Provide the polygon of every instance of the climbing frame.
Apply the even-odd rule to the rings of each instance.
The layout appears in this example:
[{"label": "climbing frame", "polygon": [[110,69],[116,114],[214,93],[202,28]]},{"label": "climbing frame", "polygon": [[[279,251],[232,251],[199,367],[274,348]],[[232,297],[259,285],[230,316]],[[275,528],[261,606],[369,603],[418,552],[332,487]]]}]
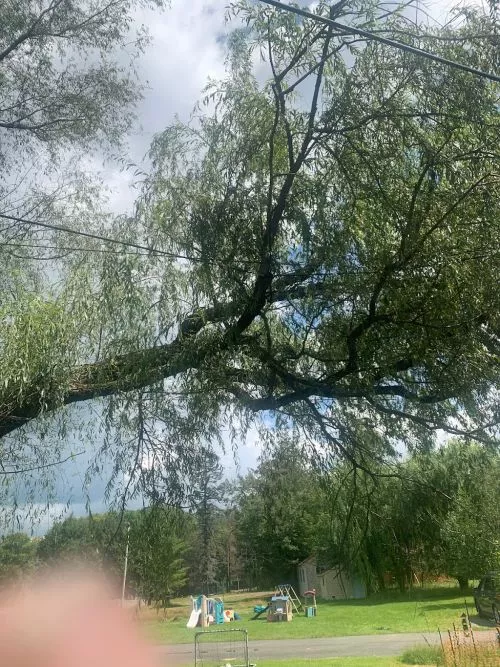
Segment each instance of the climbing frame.
[{"label": "climbing frame", "polygon": [[297,595],[292,585],[286,584],[280,584],[276,587],[278,592],[282,595],[289,597],[293,607],[298,614],[301,611],[303,607],[302,603],[300,599]]}]

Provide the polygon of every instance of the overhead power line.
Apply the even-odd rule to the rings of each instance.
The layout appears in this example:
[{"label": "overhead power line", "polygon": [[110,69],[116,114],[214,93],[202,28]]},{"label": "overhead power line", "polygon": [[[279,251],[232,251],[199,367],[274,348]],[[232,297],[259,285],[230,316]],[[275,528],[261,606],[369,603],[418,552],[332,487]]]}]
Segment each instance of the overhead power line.
[{"label": "overhead power line", "polygon": [[[66,246],[24,243],[18,243],[10,241],[2,242],[0,239],[0,246],[12,247],[30,249],[58,250],[62,252],[96,252],[112,254],[128,254],[138,256],[144,256],[153,254],[164,256],[175,259],[181,259],[196,262],[205,263],[209,262],[222,265],[228,262],[223,259],[210,259],[170,252],[141,245],[101,235],[74,229],[66,226],[31,220],[21,217],[4,214],[0,213],[0,219],[4,219],[32,226],[37,226],[55,231],[66,233],[89,238],[124,247],[132,248],[141,252],[127,253],[101,248],[79,248]],[[258,265],[258,261],[249,259],[250,260],[241,260],[242,263],[250,265]]]},{"label": "overhead power line", "polygon": [[500,76],[474,68],[462,63],[448,59],[416,47],[394,40],[390,39],[364,29],[346,25],[325,17],[307,11],[294,6],[287,5],[277,0],[258,0],[261,2],[281,10],[290,12],[297,15],[307,18],[350,34],[361,36],[371,41],[376,41],[396,49],[402,50],[456,69],[458,69],[495,82],[500,83]]},{"label": "overhead power line", "polygon": [[[99,248],[67,246],[41,244],[25,243],[5,242],[1,241],[0,244],[3,247],[8,247],[29,250],[54,250],[62,252],[93,252],[118,255],[129,254],[135,256],[148,256],[149,253],[143,252],[130,252],[119,250],[113,250],[106,248]],[[155,252],[153,249],[151,252]]]},{"label": "overhead power line", "polygon": [[65,463],[85,453],[85,451],[78,451],[80,452],[73,453],[67,457],[63,459],[49,463],[45,464],[38,465],[34,465],[30,467],[24,468],[18,468],[10,470],[1,469],[0,476],[14,475],[19,474],[23,474],[28,472],[37,471],[48,468],[57,466]]},{"label": "overhead power line", "polygon": [[32,226],[36,226],[52,230],[88,238],[126,247],[133,248],[149,254],[155,254],[178,259],[186,259],[197,262],[197,258],[195,258],[152,248],[138,244],[108,237],[101,235],[74,229],[64,226],[32,220],[0,213],[0,218]]}]

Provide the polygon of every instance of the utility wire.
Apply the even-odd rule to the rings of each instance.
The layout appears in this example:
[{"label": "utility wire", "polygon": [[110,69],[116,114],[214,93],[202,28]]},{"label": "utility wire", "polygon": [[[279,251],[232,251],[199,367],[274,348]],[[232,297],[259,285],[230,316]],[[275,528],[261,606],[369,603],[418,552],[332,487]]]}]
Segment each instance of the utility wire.
[{"label": "utility wire", "polygon": [[37,226],[52,230],[59,231],[66,233],[102,241],[147,252],[149,254],[157,254],[173,258],[186,259],[193,261],[197,261],[197,259],[183,255],[168,252],[133,243],[96,234],[73,229],[65,226],[36,221],[0,213],[0,218],[33,226]]},{"label": "utility wire", "polygon": [[[150,253],[142,252],[131,252],[117,250],[113,250],[105,248],[99,248],[66,246],[21,243],[7,242],[2,241],[0,244],[1,247],[7,247],[18,248],[28,250],[33,250],[37,249],[44,250],[56,250],[62,252],[94,252],[106,254],[122,255],[127,254],[134,256],[148,256]],[[158,252],[153,250],[152,250],[149,252]]]},{"label": "utility wire", "polygon": [[[135,256],[149,256],[152,254],[160,255],[176,259],[182,259],[194,262],[206,262],[207,258],[195,257],[161,250],[96,234],[73,229],[69,227],[31,220],[24,218],[0,213],[0,218],[33,226],[38,226],[52,230],[103,241],[109,243],[131,248],[144,252],[126,252],[114,251],[103,248],[81,248],[66,246],[59,246],[40,244],[17,243],[10,241],[4,242],[0,240],[0,246],[12,247],[30,249],[35,249],[58,250],[62,252],[95,252],[120,255],[127,254]],[[242,260],[245,264],[252,265],[258,264],[257,260]],[[224,260],[219,260],[220,264],[224,264]],[[33,259],[45,259],[43,258],[33,257]],[[211,263],[218,263],[215,259]]]},{"label": "utility wire", "polygon": [[287,5],[277,0],[258,0],[261,2],[281,10],[287,11],[348,33],[349,34],[358,35],[369,40],[377,41],[388,46],[417,55],[450,67],[464,71],[495,82],[500,83],[500,76],[471,67],[462,63],[445,58],[424,50],[398,41],[383,37],[370,31],[359,28],[346,25],[325,17],[320,16],[294,6]]},{"label": "utility wire", "polygon": [[31,467],[23,468],[19,468],[11,470],[0,470],[0,476],[12,475],[35,471],[45,469],[59,465],[63,464],[68,461],[73,459],[85,453],[85,451],[78,451],[80,452],[73,453],[64,459],[53,462],[46,464],[39,465],[35,465]]}]

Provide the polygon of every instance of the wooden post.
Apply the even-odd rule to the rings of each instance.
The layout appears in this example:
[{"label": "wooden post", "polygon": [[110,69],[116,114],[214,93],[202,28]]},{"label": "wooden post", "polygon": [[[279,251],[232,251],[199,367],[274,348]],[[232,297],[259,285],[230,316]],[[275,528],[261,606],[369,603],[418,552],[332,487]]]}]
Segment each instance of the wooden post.
[{"label": "wooden post", "polygon": [[208,623],[207,602],[207,597],[204,595],[202,595],[201,606],[201,627],[204,628],[208,627]]}]

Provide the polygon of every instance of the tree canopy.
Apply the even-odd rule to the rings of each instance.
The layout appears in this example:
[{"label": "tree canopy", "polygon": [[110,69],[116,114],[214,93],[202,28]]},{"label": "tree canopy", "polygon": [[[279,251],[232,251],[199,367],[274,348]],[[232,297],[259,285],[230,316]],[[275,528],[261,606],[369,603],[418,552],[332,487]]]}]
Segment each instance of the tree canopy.
[{"label": "tree canopy", "polygon": [[444,577],[456,579],[463,590],[471,582],[500,567],[500,488],[498,484],[500,456],[481,445],[454,440],[431,452],[419,452],[393,465],[390,477],[385,466],[373,465],[370,474],[344,462],[324,472],[305,462],[299,442],[282,436],[275,448],[262,455],[258,467],[233,483],[233,492],[223,504],[218,491],[220,471],[213,460],[206,461],[196,508],[188,512],[158,504],[138,511],[113,512],[82,518],[70,517],[53,525],[44,537],[36,541],[23,534],[9,534],[0,539],[0,584],[30,575],[36,568],[70,559],[105,567],[118,583],[122,581],[126,547],[129,543],[127,588],[145,600],[164,607],[175,593],[220,593],[241,586],[267,590],[280,581],[295,581],[299,562],[313,555],[320,570],[336,568],[363,578],[368,593],[395,586],[402,590]]},{"label": "tree canopy", "polygon": [[262,458],[258,467],[240,480],[236,496],[238,543],[239,550],[245,560],[247,577],[263,586],[273,586],[280,581],[295,581],[297,574],[297,565],[307,557],[320,551],[328,542],[331,537],[330,527],[332,518],[327,501],[328,497],[321,485],[320,479],[311,468],[305,465],[300,448],[286,439],[280,439],[275,449]]},{"label": "tree canopy", "polygon": [[[105,398],[109,426],[118,431],[105,449],[135,485],[152,494],[184,479],[203,444],[220,436],[221,425],[229,425],[233,436],[263,412],[263,426],[293,426],[305,449],[318,459],[347,459],[354,467],[368,470],[402,443],[413,449],[427,446],[438,429],[493,444],[498,424],[499,294],[499,87],[491,81],[308,19],[301,19],[246,0],[231,2],[226,78],[209,84],[189,123],[177,122],[156,137],[150,151],[151,166],[133,221],[119,217],[107,231],[115,238],[140,240],[151,252],[96,252],[96,239],[88,239],[56,265],[62,280],[57,290],[41,292],[23,288],[18,304],[11,298],[2,303],[0,413],[0,434],[6,436],[69,404]],[[464,7],[443,27],[431,22],[416,26],[404,4],[389,11],[384,3],[366,2],[318,3],[315,11],[480,69],[498,72],[496,17],[476,6]],[[115,34],[85,29],[75,43],[105,49]],[[90,121],[68,131],[100,136]],[[38,122],[49,122],[60,113],[49,109]],[[92,111],[89,116],[106,125],[106,117]],[[33,48],[49,48],[38,38]]]},{"label": "tree canopy", "polygon": [[193,531],[193,524],[188,517],[164,507],[157,506],[137,511],[128,511],[121,515],[110,513],[81,518],[70,517],[61,522],[56,522],[39,542],[37,550],[41,563],[52,564],[67,560],[83,562],[105,566],[108,574],[122,581],[126,546],[129,541],[129,553],[127,579],[128,587],[144,600],[164,606],[172,595],[183,588],[187,580],[186,569],[183,558],[186,552],[185,536]]},{"label": "tree canopy", "polygon": [[395,584],[401,589],[424,584],[431,578],[445,576],[456,579],[464,589],[469,582],[500,566],[500,522],[497,509],[500,491],[497,480],[500,457],[480,445],[454,440],[432,452],[418,453],[394,465],[389,476],[386,466],[372,467],[371,474],[343,463],[324,473],[304,464],[299,447],[293,441],[281,442],[279,448],[263,458],[257,468],[239,481],[235,502],[239,557],[243,560],[248,579],[263,587],[275,585],[278,580],[296,580],[298,562],[314,554],[319,569],[335,567],[362,577],[369,593]]},{"label": "tree canopy", "polygon": [[0,584],[17,580],[35,568],[36,564],[36,543],[23,533],[14,533],[0,538]]}]

